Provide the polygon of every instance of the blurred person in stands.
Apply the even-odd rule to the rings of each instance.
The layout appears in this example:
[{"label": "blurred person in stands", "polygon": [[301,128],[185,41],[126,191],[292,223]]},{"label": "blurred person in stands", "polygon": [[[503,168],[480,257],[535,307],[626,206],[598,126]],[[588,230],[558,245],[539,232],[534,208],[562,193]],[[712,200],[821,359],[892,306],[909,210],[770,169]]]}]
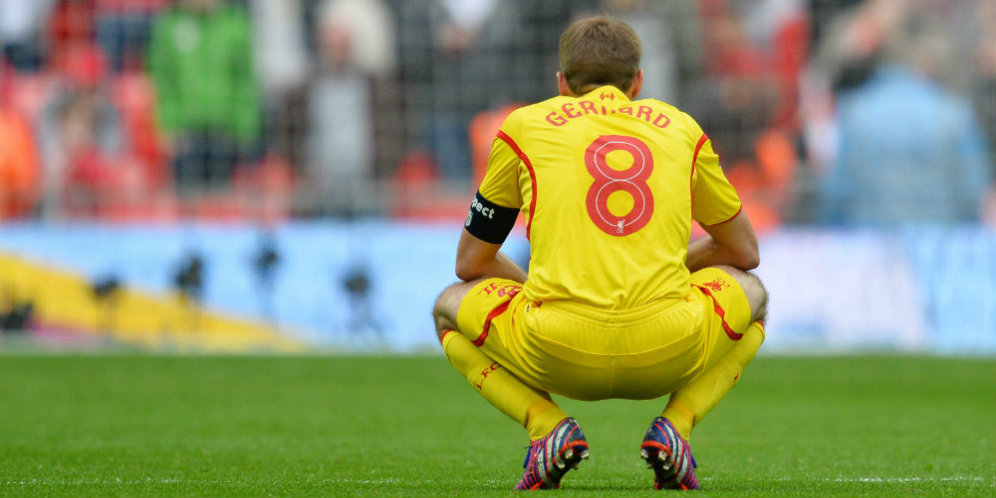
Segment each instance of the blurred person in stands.
[{"label": "blurred person in stands", "polygon": [[145,59],[154,18],[163,9],[168,6],[170,0],[96,0],[96,39],[108,57],[111,70],[115,72],[145,68]]},{"label": "blurred person in stands", "polygon": [[605,0],[602,5],[613,15],[633,27],[644,47],[644,55],[641,64],[647,82],[641,91],[644,96],[678,104],[683,100],[683,87],[690,86],[692,77],[699,77],[701,68],[701,53],[699,13],[698,2],[655,2],[647,0]]},{"label": "blurred person in stands", "polygon": [[249,0],[254,30],[253,41],[257,72],[264,100],[264,148],[266,153],[294,165],[302,165],[304,161],[306,106],[305,98],[306,88],[313,62],[308,51],[305,4],[303,0]]},{"label": "blurred person in stands", "polygon": [[400,3],[398,8],[401,30],[401,55],[400,60],[405,92],[405,107],[410,110],[409,124],[432,155],[441,177],[452,183],[469,185],[472,175],[469,127],[475,115],[483,110],[496,109],[517,101],[515,92],[520,85],[518,81],[509,81],[500,85],[493,84],[518,64],[517,55],[524,42],[522,19],[515,0],[413,0]]},{"label": "blurred person in stands", "polygon": [[700,122],[709,135],[716,139],[718,151],[725,160],[724,168],[739,162],[750,160],[753,154],[753,144],[758,134],[770,123],[774,97],[762,50],[751,41],[740,17],[727,2],[719,1],[703,2],[702,19],[703,28],[702,37],[704,50],[711,55],[703,61],[702,79],[693,94],[689,104],[692,113],[699,117]]},{"label": "blurred person in stands", "polygon": [[46,218],[60,217],[67,214],[78,214],[82,211],[92,212],[92,208],[102,201],[98,191],[107,186],[105,182],[113,175],[125,151],[126,139],[119,111],[108,97],[105,82],[108,62],[97,46],[74,46],[58,60],[62,61],[56,69],[57,83],[45,105],[37,124],[40,147],[43,163],[43,197],[40,214]]},{"label": "blurred person in stands", "polygon": [[[978,25],[970,52],[973,57],[974,76],[971,89],[974,103],[979,112],[989,143],[992,156],[996,158],[996,3],[983,1],[978,3],[973,13]],[[984,221],[990,226],[996,227],[996,185],[992,186],[983,214]],[[996,160],[993,160],[993,172],[996,177]]]},{"label": "blurred person in stands", "polygon": [[55,4],[55,0],[0,0],[0,49],[3,57],[18,71],[35,71],[41,68],[44,60],[42,37],[43,26]]},{"label": "blurred person in stands", "polygon": [[34,207],[40,191],[40,174],[34,138],[28,123],[15,113],[0,104],[0,220],[28,216]]},{"label": "blurred person in stands", "polygon": [[318,196],[322,210],[331,214],[347,214],[375,211],[379,203],[373,190],[374,142],[375,119],[390,119],[390,116],[374,116],[373,82],[392,73],[395,65],[394,32],[392,14],[380,0],[328,0],[319,7],[316,45],[318,49],[319,64],[308,91],[309,114],[307,174],[312,195]]},{"label": "blurred person in stands", "polygon": [[156,89],[158,121],[168,149],[172,150],[174,183],[180,194],[195,194],[205,189],[211,190],[228,187],[237,164],[252,159],[258,145],[261,122],[261,113],[256,75],[253,63],[251,23],[246,10],[237,4],[228,4],[221,0],[179,0],[156,19],[149,48],[149,69]]},{"label": "blurred person in stands", "polygon": [[[833,90],[832,143],[816,145],[830,150],[818,184],[820,197],[818,217],[825,223],[887,226],[905,222],[953,223],[978,222],[984,201],[993,181],[992,154],[970,99],[953,91],[944,79],[952,70],[947,66],[957,55],[954,33],[927,9],[918,9],[901,0],[869,0],[842,19],[822,50],[818,51],[817,68]],[[859,73],[846,68],[863,68]]]},{"label": "blurred person in stands", "polygon": [[95,0],[57,0],[48,20],[47,29],[46,49],[49,55],[48,60],[48,68],[59,68],[64,66],[68,63],[65,59],[73,56],[77,48],[91,46],[95,42],[96,25],[95,21],[96,9]]},{"label": "blurred person in stands", "polygon": [[898,28],[907,11],[899,0],[809,0],[811,36],[809,60],[803,73],[800,112],[803,123],[803,137],[812,178],[824,177],[836,153],[838,138],[835,117],[836,98],[839,93],[861,86],[881,62],[884,43]]},{"label": "blurred person in stands", "polygon": [[796,114],[797,88],[795,82],[802,66],[805,43],[805,18],[800,2],[764,0],[748,2],[732,2],[728,0],[703,0],[699,5],[702,26],[701,37],[704,52],[710,55],[703,59],[700,78],[688,97],[688,111],[698,117],[703,128],[716,142],[717,151],[724,159],[723,167],[730,181],[747,201],[745,207],[759,232],[777,226],[788,212],[792,201],[791,190],[797,159],[794,142],[797,132]]}]

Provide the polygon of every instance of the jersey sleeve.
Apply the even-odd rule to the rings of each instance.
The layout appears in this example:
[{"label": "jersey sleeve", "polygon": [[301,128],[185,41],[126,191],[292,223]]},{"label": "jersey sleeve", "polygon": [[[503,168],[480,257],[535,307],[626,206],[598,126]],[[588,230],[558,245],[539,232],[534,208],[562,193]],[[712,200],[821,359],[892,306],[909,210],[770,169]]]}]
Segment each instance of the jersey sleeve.
[{"label": "jersey sleeve", "polygon": [[692,214],[694,219],[704,225],[714,225],[728,221],[737,215],[741,208],[741,201],[735,189],[726,178],[720,165],[718,155],[714,152],[711,142],[703,132],[697,143],[694,158],[692,178]]},{"label": "jersey sleeve", "polygon": [[468,232],[483,241],[494,244],[502,244],[513,228],[520,208],[523,202],[518,183],[520,160],[513,141],[501,130],[493,142],[486,172],[478,191],[471,204],[464,226]]},{"label": "jersey sleeve", "polygon": [[519,188],[519,176],[520,160],[517,154],[505,137],[504,132],[499,132],[499,136],[495,138],[489,157],[485,176],[479,188],[479,194],[485,199],[499,206],[519,209],[523,203],[521,192]]}]

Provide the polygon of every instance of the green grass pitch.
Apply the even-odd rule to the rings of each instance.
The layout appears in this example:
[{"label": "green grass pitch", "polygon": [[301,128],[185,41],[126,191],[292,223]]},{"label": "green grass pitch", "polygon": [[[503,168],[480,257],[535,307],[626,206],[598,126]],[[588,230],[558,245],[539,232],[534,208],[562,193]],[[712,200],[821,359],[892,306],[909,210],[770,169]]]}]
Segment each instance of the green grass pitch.
[{"label": "green grass pitch", "polygon": [[[188,496],[399,496],[404,497],[509,496],[521,473],[526,433],[479,398],[441,356],[387,357],[312,356],[215,357],[124,354],[60,355],[0,355],[0,496],[157,497]],[[762,356],[749,367],[738,387],[699,427],[692,441],[703,491],[695,496],[995,496],[996,486],[996,359],[871,356],[790,357]],[[591,457],[550,496],[622,497],[653,496],[650,471],[642,467],[637,450],[645,428],[664,403],[621,401],[582,403],[566,400],[562,404],[583,424],[591,445]]]}]

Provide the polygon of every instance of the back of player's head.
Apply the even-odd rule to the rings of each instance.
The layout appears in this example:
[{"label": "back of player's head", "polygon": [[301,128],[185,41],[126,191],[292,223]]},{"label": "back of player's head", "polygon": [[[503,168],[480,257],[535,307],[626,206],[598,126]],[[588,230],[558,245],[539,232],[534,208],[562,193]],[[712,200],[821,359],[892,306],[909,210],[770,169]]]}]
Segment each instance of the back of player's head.
[{"label": "back of player's head", "polygon": [[571,90],[579,94],[584,86],[610,84],[624,91],[629,89],[638,71],[641,54],[641,43],[635,32],[628,24],[606,15],[579,20],[567,28],[560,38],[559,53],[561,70]]}]

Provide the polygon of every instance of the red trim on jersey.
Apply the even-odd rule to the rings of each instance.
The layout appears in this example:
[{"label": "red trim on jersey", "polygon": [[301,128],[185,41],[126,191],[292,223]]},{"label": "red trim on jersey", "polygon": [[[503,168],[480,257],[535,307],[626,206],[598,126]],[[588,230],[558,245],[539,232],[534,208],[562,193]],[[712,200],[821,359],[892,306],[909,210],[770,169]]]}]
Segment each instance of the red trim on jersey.
[{"label": "red trim on jersey", "polygon": [[530,202],[530,211],[529,218],[527,222],[526,233],[527,240],[530,238],[532,221],[535,216],[535,211],[537,195],[537,182],[534,169],[527,155],[521,149],[513,139],[501,130],[499,130],[496,137],[502,140],[511,147],[514,153],[522,160],[528,171],[531,179],[532,194]]},{"label": "red trim on jersey", "polygon": [[733,220],[735,218],[741,213],[743,206],[741,201],[741,204],[735,214],[726,220],[712,224],[707,225],[707,226],[712,227],[720,225],[728,222]]},{"label": "red trim on jersey", "polygon": [[693,155],[693,159],[691,167],[689,183],[690,193],[690,206],[692,209],[692,218],[694,219],[693,213],[694,211],[694,196],[692,195],[693,187],[692,183],[693,179],[698,156],[701,148],[708,139],[707,135],[703,133],[695,147]]},{"label": "red trim on jersey", "polygon": [[486,341],[492,320],[506,311],[511,301],[511,298],[493,309],[487,316],[484,323],[483,329],[480,335],[472,342],[475,346],[480,347]]},{"label": "red trim on jersey", "polygon": [[714,312],[720,317],[723,329],[730,339],[736,341],[740,340],[744,334],[738,333],[729,326],[725,319],[725,310],[720,305],[709,289],[703,286],[692,284],[691,285],[697,288],[710,298],[714,304]]}]

